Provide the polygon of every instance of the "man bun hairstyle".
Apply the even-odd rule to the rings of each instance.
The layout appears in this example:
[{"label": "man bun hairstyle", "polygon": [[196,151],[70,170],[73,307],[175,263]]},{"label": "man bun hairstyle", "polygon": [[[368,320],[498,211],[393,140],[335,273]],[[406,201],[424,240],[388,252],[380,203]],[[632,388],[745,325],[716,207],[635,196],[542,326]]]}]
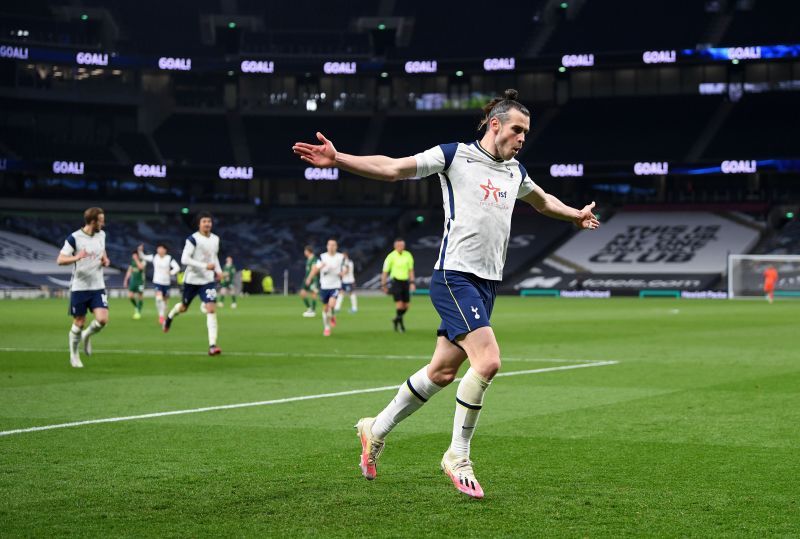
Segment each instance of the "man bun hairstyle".
[{"label": "man bun hairstyle", "polygon": [[505,122],[508,118],[510,110],[514,109],[519,111],[526,116],[530,116],[529,110],[523,105],[517,101],[519,94],[516,89],[506,89],[503,93],[503,97],[495,97],[483,107],[484,116],[481,120],[478,126],[479,131],[490,123],[491,118],[497,117],[501,123]]}]

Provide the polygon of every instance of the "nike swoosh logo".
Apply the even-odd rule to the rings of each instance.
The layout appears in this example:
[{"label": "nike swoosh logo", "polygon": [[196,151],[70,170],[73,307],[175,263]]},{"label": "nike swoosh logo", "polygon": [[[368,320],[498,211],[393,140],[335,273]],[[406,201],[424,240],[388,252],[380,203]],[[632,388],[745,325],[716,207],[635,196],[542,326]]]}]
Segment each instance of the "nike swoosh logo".
[{"label": "nike swoosh logo", "polygon": [[474,160],[469,158],[466,159],[467,163],[479,162],[477,161],[479,160]]}]

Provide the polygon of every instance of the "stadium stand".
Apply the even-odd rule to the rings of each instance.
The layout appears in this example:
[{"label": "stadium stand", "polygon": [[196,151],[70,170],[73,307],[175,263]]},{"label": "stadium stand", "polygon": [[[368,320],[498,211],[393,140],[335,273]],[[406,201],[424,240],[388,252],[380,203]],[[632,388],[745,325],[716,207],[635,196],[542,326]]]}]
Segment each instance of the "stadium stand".
[{"label": "stadium stand", "polygon": [[139,163],[157,163],[158,159],[149,143],[143,134],[136,132],[123,132],[118,135],[116,141],[132,162]]},{"label": "stadium stand", "polygon": [[798,39],[797,22],[800,17],[800,6],[797,2],[789,1],[772,2],[768,1],[758,1],[753,3],[739,2],[733,13],[733,18],[722,39],[722,45],[765,45],[787,43],[796,43]]},{"label": "stadium stand", "polygon": [[[544,2],[537,1],[514,5],[510,16],[502,18],[502,39],[485,39],[484,35],[488,30],[486,18],[478,15],[472,7],[465,6],[456,8],[447,2],[398,2],[395,9],[395,15],[413,18],[413,34],[408,47],[397,47],[396,54],[403,57],[438,58],[463,58],[471,56],[512,56],[518,54],[534,29],[533,15]],[[441,21],[448,21],[446,25],[442,25]]]},{"label": "stadium stand", "polygon": [[[659,0],[644,2],[636,0],[606,0],[584,2],[574,19],[568,18],[560,23],[556,31],[545,47],[543,54],[586,53],[606,51],[644,50],[666,48],[693,48],[701,41],[710,21],[710,16],[704,9],[704,2],[675,3],[669,0]],[[637,23],[625,25],[624,29],[620,28],[620,20],[622,16]]]},{"label": "stadium stand", "polygon": [[32,159],[73,159],[90,161],[111,162],[116,160],[109,148],[118,132],[135,128],[135,110],[131,108],[90,104],[71,104],[68,108],[57,102],[10,99],[2,98],[0,102],[0,141],[19,155]]},{"label": "stadium stand", "polygon": [[734,107],[705,153],[707,157],[713,158],[728,159],[733,155],[751,159],[757,158],[795,157],[798,153],[797,142],[800,138],[800,109],[797,105],[798,99],[796,94],[776,92],[760,94],[746,94]]},{"label": "stadium stand", "polygon": [[225,116],[220,114],[185,114],[179,113],[171,116],[155,131],[154,137],[164,158],[169,162],[177,164],[209,164],[234,163],[233,151],[231,145],[231,140]]},{"label": "stadium stand", "polygon": [[787,223],[774,234],[758,252],[759,254],[782,255],[794,255],[800,253],[800,220],[794,219]]},{"label": "stadium stand", "polygon": [[526,150],[525,159],[544,162],[575,161],[609,161],[630,160],[632,156],[638,156],[634,160],[684,159],[696,137],[710,119],[720,101],[719,96],[656,96],[645,97],[593,99],[573,99],[561,108],[556,117]]},{"label": "stadium stand", "polygon": [[480,136],[477,127],[480,117],[479,113],[472,111],[468,113],[460,112],[431,114],[422,112],[403,115],[388,115],[376,149],[377,153],[399,157],[418,153],[438,144],[454,142],[472,142]]},{"label": "stadium stand", "polygon": [[242,117],[252,160],[257,165],[263,165],[297,167],[299,161],[290,150],[291,143],[302,140],[315,140],[315,131],[321,131],[334,140],[339,148],[349,153],[359,153],[364,143],[369,121],[369,116],[343,116],[303,114],[279,116],[275,115],[265,116],[247,115]]},{"label": "stadium stand", "polygon": [[[302,253],[303,246],[310,243],[321,253],[328,238],[337,238],[342,249],[348,250],[359,270],[390,244],[397,212],[383,210],[365,211],[316,211],[307,210],[279,212],[272,218],[220,215],[215,217],[214,232],[221,237],[220,257],[232,256],[240,267],[252,267],[279,273],[289,269],[291,286],[298,287],[304,271]],[[107,250],[113,266],[125,271],[132,252],[143,243],[147,252],[152,252],[157,242],[166,242],[173,256],[179,258],[187,236],[195,230],[181,216],[141,218],[135,215],[114,215],[105,229],[108,237]],[[65,238],[81,225],[74,215],[25,215],[16,214],[3,216],[0,221],[0,234],[3,230],[16,234],[22,234],[34,241],[40,241],[52,246],[52,262]],[[27,275],[23,267],[16,267],[13,275],[7,271],[2,275],[34,285],[47,284],[39,277]],[[52,274],[59,272],[53,262]],[[119,286],[117,282],[111,281],[110,286]]]}]

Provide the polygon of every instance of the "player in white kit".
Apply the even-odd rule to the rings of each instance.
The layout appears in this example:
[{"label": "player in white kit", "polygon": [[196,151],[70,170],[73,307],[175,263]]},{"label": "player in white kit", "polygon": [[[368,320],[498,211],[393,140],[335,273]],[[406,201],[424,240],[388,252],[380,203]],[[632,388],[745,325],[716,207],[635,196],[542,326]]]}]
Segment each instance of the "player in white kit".
[{"label": "player in white kit", "polygon": [[342,251],[344,261],[342,275],[342,288],[336,302],[335,310],[336,314],[340,311],[343,303],[345,294],[348,294],[350,299],[350,313],[356,313],[358,309],[357,304],[357,298],[355,290],[354,261],[349,256],[348,251]]},{"label": "player in white kit", "polygon": [[401,385],[395,398],[374,418],[361,418],[356,426],[362,444],[361,463],[362,474],[369,480],[377,476],[376,463],[384,448],[385,438],[397,424],[417,410],[436,393],[454,380],[461,364],[468,359],[470,366],[458,385],[451,443],[443,457],[440,465],[457,490],[473,498],[483,498],[484,492],[476,478],[470,458],[470,446],[486,391],[500,367],[500,350],[489,321],[505,260],[515,199],[522,199],[544,215],[573,222],[579,229],[596,229],[599,225],[591,203],[579,210],[568,206],[536,185],[515,157],[523,145],[530,126],[530,112],[516,100],[516,90],[506,90],[503,97],[495,98],[484,107],[484,117],[479,128],[486,127],[482,139],[471,142],[443,144],[413,156],[395,159],[384,156],[354,156],[337,151],[331,141],[318,132],[320,144],[296,143],[292,150],[306,162],[317,167],[336,167],[371,179],[391,181],[437,174],[442,188],[445,219],[443,237],[430,288],[431,300],[441,319],[434,353],[430,363],[412,375]]},{"label": "player in white kit", "polygon": [[[78,369],[82,367],[79,350],[82,341],[86,355],[92,354],[91,337],[104,328],[108,321],[108,305],[103,273],[103,267],[108,267],[110,263],[106,253],[104,225],[105,219],[103,209],[93,206],[84,212],[85,225],[68,236],[57,258],[57,265],[73,265],[73,272],[70,287],[70,315],[74,318],[69,334],[70,365]],[[92,312],[94,319],[84,331],[87,309]]]},{"label": "player in white kit", "polygon": [[320,275],[320,296],[322,305],[323,335],[330,336],[332,327],[336,327],[336,319],[334,311],[337,297],[342,286],[342,275],[344,263],[344,258],[342,254],[337,252],[338,246],[336,239],[329,239],[327,243],[327,251],[321,254],[317,262],[306,279],[306,285],[310,286],[316,275]]},{"label": "player in white kit", "polygon": [[221,350],[217,345],[218,329],[216,311],[216,291],[215,282],[221,279],[222,273],[218,257],[219,247],[219,237],[211,232],[213,222],[211,214],[207,212],[202,212],[197,215],[198,231],[187,237],[180,262],[186,266],[183,289],[182,300],[171,309],[162,326],[164,332],[168,332],[175,318],[188,308],[195,296],[199,295],[202,302],[206,307],[206,316],[209,346],[208,355],[221,355]]},{"label": "player in white kit", "polygon": [[155,298],[158,315],[159,324],[163,326],[166,315],[167,300],[169,297],[172,279],[180,270],[179,264],[168,252],[166,244],[162,243],[157,243],[155,254],[145,254],[143,251],[143,245],[138,245],[138,256],[153,265],[153,275],[152,280],[155,290]]}]

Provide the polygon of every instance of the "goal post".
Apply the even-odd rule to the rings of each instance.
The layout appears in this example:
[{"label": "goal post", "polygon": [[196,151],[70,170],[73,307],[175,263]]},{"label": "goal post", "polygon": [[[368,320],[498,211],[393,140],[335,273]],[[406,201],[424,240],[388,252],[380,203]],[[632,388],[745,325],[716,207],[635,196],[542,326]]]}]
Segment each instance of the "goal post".
[{"label": "goal post", "polygon": [[775,285],[774,294],[776,298],[791,298],[800,299],[800,255],[773,255],[729,254],[727,275],[728,285],[728,297],[732,299],[755,298],[763,298],[765,294],[764,287],[764,273],[768,267],[774,267],[778,274],[778,279]]}]

